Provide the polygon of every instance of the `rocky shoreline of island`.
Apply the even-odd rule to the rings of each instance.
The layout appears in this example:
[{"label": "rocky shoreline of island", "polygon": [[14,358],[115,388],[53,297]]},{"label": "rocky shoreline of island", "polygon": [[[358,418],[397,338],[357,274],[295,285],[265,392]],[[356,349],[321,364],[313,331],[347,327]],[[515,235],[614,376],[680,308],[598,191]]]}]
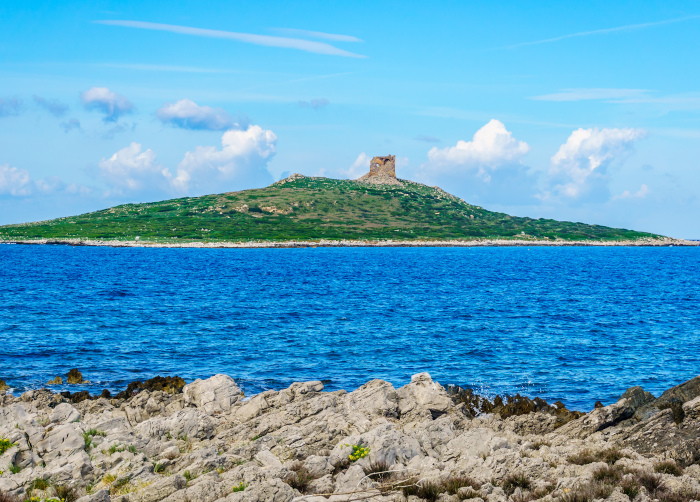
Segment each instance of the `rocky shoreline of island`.
[{"label": "rocky shoreline of island", "polygon": [[101,502],[216,502],[339,502],[343,501],[522,502],[537,500],[570,502],[599,500],[644,502],[654,500],[688,502],[700,499],[700,376],[673,388],[656,397],[638,387],[629,388],[615,404],[598,404],[588,413],[570,411],[563,404],[517,396],[488,399],[460,387],[444,387],[424,373],[413,376],[410,383],[398,388],[385,381],[373,380],[353,391],[325,391],[322,381],[293,383],[290,387],[246,397],[231,376],[218,375],[188,383],[177,377],[159,377],[131,384],[119,394],[91,395],[84,391],[56,393],[46,389],[32,390],[16,397],[0,389],[0,502],[28,501]]},{"label": "rocky shoreline of island", "polygon": [[490,239],[486,238],[469,240],[357,240],[271,241],[246,241],[242,242],[226,241],[183,241],[107,240],[75,239],[55,238],[57,239],[0,239],[0,244],[33,245],[56,245],[112,247],[163,248],[303,248],[326,247],[330,248],[343,247],[506,247],[671,247],[675,246],[690,247],[700,246],[700,241],[669,238],[654,238],[630,240],[545,240],[523,239]]}]

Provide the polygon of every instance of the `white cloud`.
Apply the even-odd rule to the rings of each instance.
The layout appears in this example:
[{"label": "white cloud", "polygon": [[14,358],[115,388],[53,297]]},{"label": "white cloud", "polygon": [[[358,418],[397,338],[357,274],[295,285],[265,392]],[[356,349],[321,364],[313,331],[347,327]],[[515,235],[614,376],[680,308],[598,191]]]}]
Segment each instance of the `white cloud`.
[{"label": "white cloud", "polygon": [[539,96],[535,96],[529,99],[544,101],[569,102],[591,100],[601,100],[605,101],[616,100],[641,99],[645,99],[650,91],[642,89],[608,88],[574,88],[572,89],[564,89],[558,92]]},{"label": "white cloud", "polygon": [[327,43],[296,38],[252,34],[190,27],[157,23],[128,20],[99,20],[94,23],[135,28],[212,38],[228,39],[258,45],[293,49],[320,54],[359,58],[366,57],[361,55],[340,49]]},{"label": "white cloud", "polygon": [[264,186],[274,181],[267,167],[267,163],[275,155],[277,138],[272,131],[263,129],[259,126],[254,125],[245,130],[229,130],[223,134],[221,150],[211,146],[199,146],[193,151],[187,152],[178,167],[176,175],[173,180],[173,185],[177,191],[194,194],[222,192]]},{"label": "white cloud", "polygon": [[369,155],[362,151],[358,156],[354,162],[346,169],[340,170],[340,175],[348,178],[349,179],[355,179],[360,177],[369,172],[369,167],[371,159]]},{"label": "white cloud", "polygon": [[2,164],[0,167],[0,195],[22,196],[26,196],[31,194],[33,190],[33,183],[30,175],[28,171],[11,166],[8,164]]},{"label": "white cloud", "polygon": [[430,169],[438,172],[472,170],[477,170],[479,177],[488,182],[492,171],[500,167],[519,162],[531,147],[526,143],[515,139],[502,122],[492,119],[475,133],[471,141],[459,140],[455,146],[442,148],[434,147],[429,150],[428,155]]},{"label": "white cloud", "polygon": [[154,192],[168,191],[172,176],[169,170],[157,164],[155,154],[150,148],[144,151],[139,143],[133,142],[128,146],[121,149],[107,159],[102,159],[98,165],[100,174],[110,186],[110,195],[117,194]]},{"label": "white cloud", "polygon": [[92,87],[81,94],[82,101],[86,109],[99,111],[104,115],[103,120],[106,122],[115,122],[123,115],[132,111],[133,105],[127,98],[112,91],[105,87]]},{"label": "white cloud", "polygon": [[650,22],[619,26],[572,33],[534,41],[518,43],[507,47],[509,49],[555,42],[567,39],[591,36],[594,35],[602,35],[612,33],[633,31],[653,27],[699,19],[700,15],[692,15],[682,17]]},{"label": "white cloud", "polygon": [[0,167],[0,196],[5,195],[16,197],[25,197],[40,194],[48,194],[57,193],[65,189],[65,184],[59,179],[55,177],[33,179],[27,170],[8,165],[3,163]]},{"label": "white cloud", "polygon": [[612,198],[614,199],[639,199],[644,198],[650,193],[650,189],[646,184],[642,184],[636,192],[632,192],[628,190],[623,191],[622,193]]},{"label": "white cloud", "polygon": [[559,196],[570,199],[577,199],[587,197],[597,199],[607,199],[609,195],[607,185],[607,170],[609,165],[625,156],[631,149],[635,141],[643,136],[644,132],[638,129],[597,128],[592,129],[578,129],[572,132],[568,139],[551,159],[550,180],[551,190],[541,194],[540,198],[544,199]]},{"label": "white cloud", "polygon": [[428,161],[421,166],[416,177],[424,183],[439,186],[476,204],[507,204],[511,205],[532,203],[536,189],[536,174],[522,162],[524,156],[529,152],[530,148],[526,142],[517,140],[501,121],[492,119],[475,133],[471,140],[460,140],[453,146],[443,148],[433,147],[428,152]]},{"label": "white cloud", "polygon": [[182,99],[176,102],[166,104],[157,111],[157,116],[162,122],[179,128],[197,130],[225,130],[235,128],[241,128],[241,125],[223,109],[197,105],[194,101],[187,99]]},{"label": "white cloud", "polygon": [[276,28],[275,31],[286,34],[311,38],[315,38],[335,41],[344,42],[362,42],[362,40],[354,36],[314,31],[300,29],[284,28]]}]

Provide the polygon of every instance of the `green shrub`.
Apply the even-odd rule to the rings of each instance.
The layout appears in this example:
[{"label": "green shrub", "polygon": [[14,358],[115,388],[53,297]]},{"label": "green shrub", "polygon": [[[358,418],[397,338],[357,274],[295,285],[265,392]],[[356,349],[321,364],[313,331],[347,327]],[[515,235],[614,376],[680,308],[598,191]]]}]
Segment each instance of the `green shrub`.
[{"label": "green shrub", "polygon": [[244,491],[247,487],[248,485],[244,482],[240,482],[239,484],[232,487],[232,492],[240,492]]},{"label": "green shrub", "polygon": [[675,461],[662,461],[655,464],[654,467],[655,472],[663,474],[669,474],[675,476],[679,476],[682,474],[682,470]]},{"label": "green shrub", "polygon": [[0,438],[0,455],[4,453],[11,448],[17,445],[16,444],[12,442],[8,439],[4,438]]}]

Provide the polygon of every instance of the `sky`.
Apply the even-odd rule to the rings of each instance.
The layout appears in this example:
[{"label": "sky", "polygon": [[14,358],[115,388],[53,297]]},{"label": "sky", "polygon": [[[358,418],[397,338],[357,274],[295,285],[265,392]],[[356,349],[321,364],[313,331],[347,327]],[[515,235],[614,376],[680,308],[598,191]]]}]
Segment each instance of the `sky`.
[{"label": "sky", "polygon": [[130,202],[142,202],[262,187],[293,173],[353,179],[367,172],[371,156],[396,154],[398,177],[441,187],[473,204],[515,215],[561,219],[648,231],[681,238],[700,238],[700,64],[700,4],[691,1],[603,2],[444,1],[435,3],[396,1],[233,1],[3,0],[0,4],[0,225],[68,216]]}]

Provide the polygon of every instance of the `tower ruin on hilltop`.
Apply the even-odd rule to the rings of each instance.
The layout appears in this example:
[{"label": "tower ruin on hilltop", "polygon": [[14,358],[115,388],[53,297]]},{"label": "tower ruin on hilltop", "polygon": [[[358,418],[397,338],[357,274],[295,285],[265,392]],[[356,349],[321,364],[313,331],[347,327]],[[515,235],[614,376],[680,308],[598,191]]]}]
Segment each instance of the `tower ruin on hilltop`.
[{"label": "tower ruin on hilltop", "polygon": [[395,159],[395,155],[389,155],[387,156],[376,156],[371,159],[369,172],[358,179],[360,181],[378,184],[392,184],[399,185],[403,184],[396,178]]}]

